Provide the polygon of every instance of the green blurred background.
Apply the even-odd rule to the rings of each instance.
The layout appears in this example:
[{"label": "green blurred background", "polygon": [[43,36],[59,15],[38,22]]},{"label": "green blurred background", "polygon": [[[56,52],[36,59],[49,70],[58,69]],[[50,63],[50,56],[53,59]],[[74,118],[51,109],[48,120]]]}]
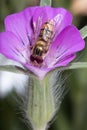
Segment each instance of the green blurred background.
[{"label": "green blurred background", "polygon": [[[49,130],[87,130],[87,69],[76,70],[70,71],[65,72],[65,76],[68,75],[69,75],[68,79],[66,81],[66,85],[69,89],[69,91],[65,97],[64,98],[61,106],[57,116],[55,118],[54,123],[50,126]],[[16,95],[14,91],[11,92],[5,96],[0,98],[0,130],[31,130],[31,128],[28,128],[27,124],[21,120],[22,118],[21,112],[18,112],[18,105],[14,98]],[[7,16],[9,14],[14,13],[18,11],[20,11],[29,6],[32,6],[39,5],[39,0],[0,0],[0,31],[3,31],[4,29],[3,21],[4,21],[5,16]],[[80,30],[83,26],[87,25],[87,15],[84,15],[84,13],[75,14],[75,9],[73,12],[72,5],[72,1],[70,0],[53,0],[52,5],[55,7],[64,7],[67,9],[71,10],[74,16],[73,22]],[[85,49],[85,50],[79,53],[78,56],[77,61],[87,61],[87,44]],[[87,43],[87,39],[85,39],[86,43]],[[1,79],[0,77],[0,81],[1,83]]]}]

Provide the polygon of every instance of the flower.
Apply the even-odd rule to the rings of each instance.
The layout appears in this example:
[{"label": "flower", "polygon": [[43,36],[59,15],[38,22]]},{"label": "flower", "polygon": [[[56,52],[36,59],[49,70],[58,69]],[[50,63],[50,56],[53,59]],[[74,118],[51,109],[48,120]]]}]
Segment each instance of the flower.
[{"label": "flower", "polygon": [[[58,67],[62,66],[66,66],[74,59],[76,55],[75,53],[83,49],[85,45],[84,40],[82,39],[78,30],[73,24],[72,26],[72,16],[70,12],[65,9],[61,8],[54,8],[47,6],[41,7],[35,6],[37,7],[30,7],[20,12],[10,15],[5,18],[5,32],[1,32],[0,35],[0,53],[7,57],[8,58],[16,61],[20,63],[26,68],[31,71],[40,78],[43,79],[46,74],[50,71]],[[44,43],[48,48],[47,52],[44,53],[44,56],[40,55],[38,51],[38,49],[36,53],[36,45],[37,41],[40,41],[40,44],[44,44],[41,42],[44,42]],[[38,55],[33,56],[33,58],[37,58],[36,60],[31,58],[34,52]],[[44,41],[46,37],[50,40]],[[43,50],[40,52],[43,53]],[[48,31],[47,29],[48,26]],[[41,62],[40,64],[38,63]]]}]

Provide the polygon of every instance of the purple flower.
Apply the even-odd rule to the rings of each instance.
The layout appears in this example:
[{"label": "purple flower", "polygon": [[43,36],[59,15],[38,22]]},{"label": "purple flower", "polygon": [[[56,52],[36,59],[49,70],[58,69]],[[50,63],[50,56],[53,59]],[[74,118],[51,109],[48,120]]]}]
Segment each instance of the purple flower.
[{"label": "purple flower", "polygon": [[8,58],[16,61],[20,63],[26,68],[31,71],[35,74],[40,78],[43,78],[46,74],[48,72],[56,68],[57,67],[63,66],[67,66],[75,57],[75,53],[83,49],[85,45],[84,40],[82,39],[78,30],[75,26],[72,25],[72,15],[66,10],[62,8],[53,8],[46,6],[42,7],[31,7],[24,10],[18,13],[10,15],[5,18],[5,32],[0,33],[0,53],[1,53]]}]

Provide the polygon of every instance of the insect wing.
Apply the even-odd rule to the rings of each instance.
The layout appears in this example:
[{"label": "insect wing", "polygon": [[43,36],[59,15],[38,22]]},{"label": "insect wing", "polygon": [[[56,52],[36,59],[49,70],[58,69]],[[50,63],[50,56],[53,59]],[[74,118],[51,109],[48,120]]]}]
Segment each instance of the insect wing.
[{"label": "insect wing", "polygon": [[63,18],[62,14],[59,14],[54,17],[54,18],[50,20],[50,23],[54,25],[54,29],[53,38],[54,39],[58,33],[61,27],[62,22]]}]

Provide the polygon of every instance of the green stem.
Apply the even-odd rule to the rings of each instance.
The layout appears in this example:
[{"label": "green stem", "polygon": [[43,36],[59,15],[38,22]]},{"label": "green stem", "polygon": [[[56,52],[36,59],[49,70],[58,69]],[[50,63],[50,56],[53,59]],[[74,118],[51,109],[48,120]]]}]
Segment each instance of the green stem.
[{"label": "green stem", "polygon": [[42,80],[32,77],[30,77],[29,87],[28,92],[29,92],[28,97],[27,114],[28,117],[32,125],[33,129],[34,130],[47,130],[48,125],[49,121],[51,121],[58,110],[60,106],[62,100],[64,89],[65,88],[64,85],[63,80],[61,76],[62,76],[60,71],[57,71],[46,75],[44,79]]},{"label": "green stem", "polygon": [[85,39],[87,36],[87,25],[83,27],[80,31],[81,34],[83,39]]},{"label": "green stem", "polygon": [[36,130],[45,130],[47,126],[47,124],[51,119],[55,110],[55,105],[51,89],[49,85],[49,77],[47,77],[43,80],[42,81],[38,79],[30,78],[29,93],[28,107],[27,114],[33,126],[33,129]]},{"label": "green stem", "polygon": [[51,6],[52,4],[52,0],[40,0],[40,6],[47,6],[47,5]]}]

